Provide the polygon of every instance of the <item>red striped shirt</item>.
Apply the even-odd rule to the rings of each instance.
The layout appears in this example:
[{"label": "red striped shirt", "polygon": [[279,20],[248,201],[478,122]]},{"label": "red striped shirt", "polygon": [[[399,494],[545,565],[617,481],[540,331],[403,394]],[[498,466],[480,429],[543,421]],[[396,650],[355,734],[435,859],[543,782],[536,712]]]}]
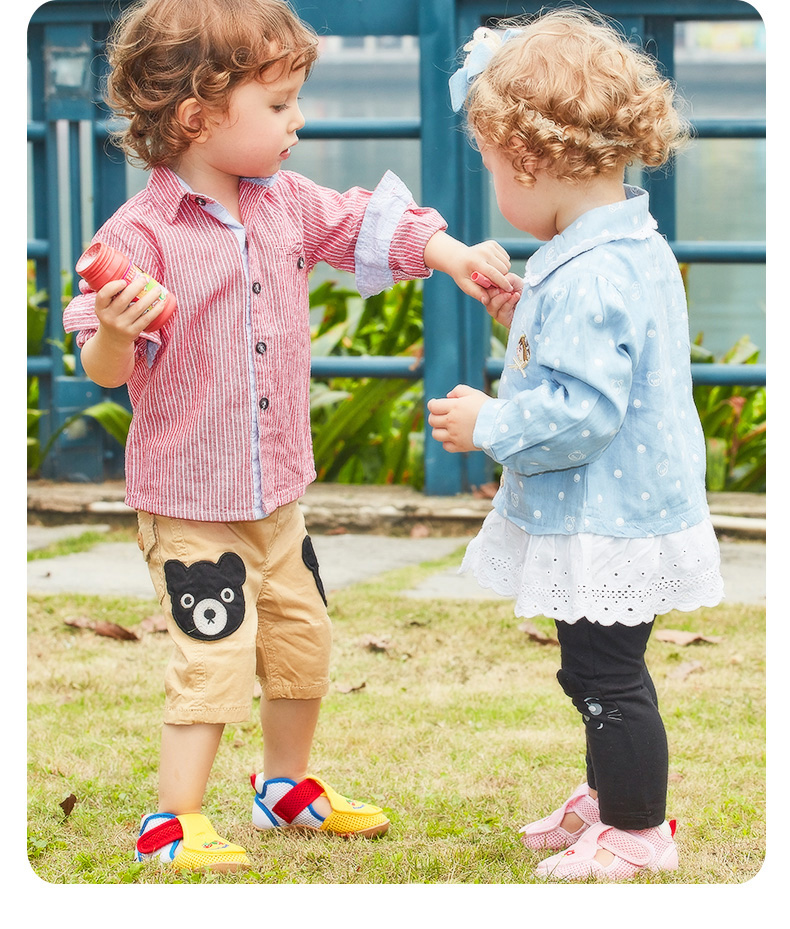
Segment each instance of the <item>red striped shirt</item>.
[{"label": "red striped shirt", "polygon": [[[422,254],[429,237],[446,226],[437,212],[416,207],[401,182],[389,172],[374,193],[356,187],[341,195],[286,170],[265,181],[240,180],[240,206],[243,228],[218,218],[219,204],[186,189],[169,169],[155,167],[144,190],[128,200],[94,237],[122,251],[176,296],[179,308],[161,330],[138,339],[136,364],[127,386],[134,414],[126,448],[126,503],[136,509],[185,519],[227,521],[258,519],[301,496],[315,478],[309,411],[310,353],[308,272],[320,261],[357,274],[359,290],[369,295],[395,280],[429,276]],[[84,289],[64,310],[65,331],[77,331],[80,346],[97,330],[93,291]]]}]

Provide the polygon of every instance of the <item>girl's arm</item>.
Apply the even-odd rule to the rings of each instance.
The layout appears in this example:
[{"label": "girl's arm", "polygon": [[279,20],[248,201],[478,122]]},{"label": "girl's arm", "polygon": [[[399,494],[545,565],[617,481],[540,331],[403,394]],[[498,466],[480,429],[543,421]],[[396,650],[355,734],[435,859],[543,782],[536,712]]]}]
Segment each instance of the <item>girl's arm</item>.
[{"label": "girl's arm", "polygon": [[[433,435],[449,451],[468,451],[481,447],[492,459],[527,475],[570,467],[596,459],[618,433],[626,414],[634,368],[639,355],[641,337],[618,289],[597,274],[575,279],[576,287],[556,288],[533,346],[529,366],[539,368],[540,380],[533,375],[531,387],[504,398],[491,398],[467,386],[456,387],[444,398],[431,399],[428,404]],[[595,295],[581,312],[575,305],[580,291]],[[507,358],[505,372],[518,385],[521,376]]]}]

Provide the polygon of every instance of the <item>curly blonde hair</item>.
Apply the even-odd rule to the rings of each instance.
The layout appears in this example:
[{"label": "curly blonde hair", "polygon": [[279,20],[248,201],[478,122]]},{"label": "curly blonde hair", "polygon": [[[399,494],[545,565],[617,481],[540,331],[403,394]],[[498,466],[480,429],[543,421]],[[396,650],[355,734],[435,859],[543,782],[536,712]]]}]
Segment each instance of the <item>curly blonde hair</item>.
[{"label": "curly blonde hair", "polygon": [[550,12],[531,20],[511,20],[497,25],[520,31],[498,47],[484,71],[474,81],[466,100],[467,126],[481,147],[490,146],[510,154],[518,181],[529,188],[536,182],[530,167],[536,160],[557,178],[580,181],[613,171],[637,160],[649,168],[663,165],[688,139],[688,125],[680,114],[672,83],[660,75],[654,59],[625,40],[601,15],[568,9]]},{"label": "curly blonde hair", "polygon": [[308,74],[317,57],[317,35],[299,19],[284,0],[144,0],[130,7],[115,25],[108,42],[109,73],[106,88],[106,100],[115,113],[129,122],[112,134],[115,143],[125,151],[130,160],[147,168],[172,163],[188,148],[198,132],[180,123],[176,113],[180,102],[193,97],[215,116],[227,114],[231,92],[240,84],[263,77],[268,70],[279,63],[293,71],[304,68]]}]

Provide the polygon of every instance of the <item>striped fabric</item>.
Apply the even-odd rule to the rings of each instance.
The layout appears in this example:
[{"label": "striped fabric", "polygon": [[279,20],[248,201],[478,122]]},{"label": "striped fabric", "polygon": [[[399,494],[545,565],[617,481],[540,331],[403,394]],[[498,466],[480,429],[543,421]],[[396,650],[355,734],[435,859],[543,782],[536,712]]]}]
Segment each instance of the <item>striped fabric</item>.
[{"label": "striped fabric", "polygon": [[[282,171],[272,178],[240,180],[241,227],[216,202],[187,190],[169,169],[155,167],[144,190],[129,200],[96,234],[95,239],[120,249],[176,296],[179,308],[162,329],[138,339],[137,360],[128,387],[134,415],[126,449],[127,504],[137,509],[178,518],[213,521],[257,519],[300,497],[315,478],[309,415],[310,350],[308,273],[320,261],[356,273],[361,293],[373,293],[395,280],[429,276],[422,256],[429,237],[446,226],[436,211],[417,208],[402,183],[389,172],[374,193],[356,187],[343,194],[321,187],[295,173]],[[64,311],[65,331],[77,331],[80,347],[95,331],[94,294],[84,286]]]}]

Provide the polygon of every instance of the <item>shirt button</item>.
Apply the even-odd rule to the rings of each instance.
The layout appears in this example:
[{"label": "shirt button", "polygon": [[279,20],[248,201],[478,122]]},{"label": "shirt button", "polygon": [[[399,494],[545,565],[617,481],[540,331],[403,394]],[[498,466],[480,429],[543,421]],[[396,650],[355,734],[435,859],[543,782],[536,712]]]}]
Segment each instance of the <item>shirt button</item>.
[{"label": "shirt button", "polygon": [[261,341],[256,343],[255,348],[256,352],[260,354],[264,354],[267,350],[267,346],[265,342]]},{"label": "shirt button", "polygon": [[203,198],[202,197],[198,197],[197,199],[196,197],[196,203],[201,207],[205,206],[207,201]]},{"label": "shirt button", "polygon": [[304,268],[305,264],[305,260],[303,256],[298,257],[297,266],[300,271]]},{"label": "shirt button", "polygon": [[264,397],[260,399],[259,404],[261,410],[265,410],[269,407],[269,402],[268,398]]},{"label": "shirt button", "polygon": [[252,289],[255,294],[259,294],[261,291],[261,284],[257,281],[252,284]]}]

